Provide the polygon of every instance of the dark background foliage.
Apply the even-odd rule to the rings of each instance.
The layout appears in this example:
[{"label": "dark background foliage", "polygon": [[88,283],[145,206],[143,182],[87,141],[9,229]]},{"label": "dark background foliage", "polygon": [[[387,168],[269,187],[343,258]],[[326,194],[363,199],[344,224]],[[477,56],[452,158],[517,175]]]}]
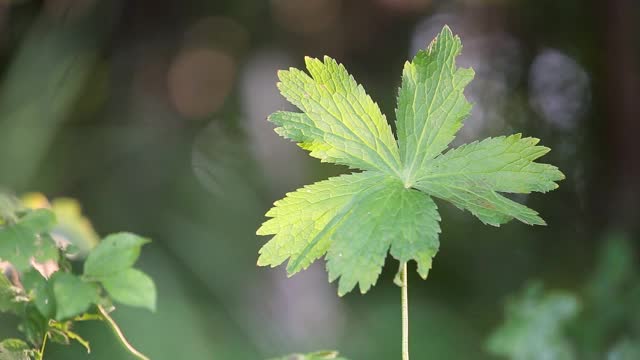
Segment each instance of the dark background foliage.
[{"label": "dark background foliage", "polygon": [[[621,231],[638,240],[640,201],[640,110],[640,3],[633,0],[589,1],[567,0],[361,0],[181,1],[159,0],[8,0],[0,3],[0,185],[15,192],[41,191],[51,197],[68,196],[78,198],[100,234],[128,229],[155,239],[144,251],[140,266],[157,280],[159,295],[157,314],[121,307],[115,315],[134,343],[154,359],[259,359],[288,352],[337,347],[352,359],[398,359],[400,344],[399,290],[391,280],[398,265],[390,258],[378,285],[365,296],[354,293],[339,299],[320,263],[288,280],[283,269],[256,268],[257,250],[267,239],[253,235],[273,201],[299,186],[346,170],[320,164],[288,141],[278,138],[264,118],[271,112],[289,107],[275,87],[277,69],[302,66],[303,55],[329,55],[344,63],[392,120],[402,63],[430,41],[445,23],[463,38],[464,49],[459,64],[473,67],[478,75],[466,93],[475,106],[457,142],[517,132],[541,138],[553,151],[543,159],[560,167],[568,175],[557,192],[517,198],[542,213],[549,227],[532,227],[513,222],[500,228],[486,227],[470,215],[442,203],[442,247],[427,282],[411,274],[412,354],[419,359],[483,359],[486,336],[501,322],[504,299],[532,278],[544,281],[547,287],[575,290],[592,274],[599,249],[610,231]],[[77,329],[92,341],[94,351],[88,358],[81,347],[48,349],[51,359],[123,359],[127,356],[104,326],[96,324]],[[11,318],[1,317],[0,338],[17,334]]]}]

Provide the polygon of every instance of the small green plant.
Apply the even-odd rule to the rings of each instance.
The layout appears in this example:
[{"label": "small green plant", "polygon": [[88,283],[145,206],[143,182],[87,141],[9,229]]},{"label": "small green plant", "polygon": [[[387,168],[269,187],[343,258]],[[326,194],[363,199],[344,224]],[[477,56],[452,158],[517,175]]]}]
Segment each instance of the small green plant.
[{"label": "small green plant", "polygon": [[487,347],[490,353],[514,360],[557,359],[575,359],[574,348],[565,335],[566,325],[576,317],[580,309],[578,299],[572,293],[560,291],[546,292],[540,282],[532,282],[517,296],[510,299],[505,309],[506,321],[499,329],[495,331],[487,343]]},{"label": "small green plant", "polygon": [[463,90],[475,75],[472,69],[458,68],[454,62],[462,48],[460,39],[446,26],[426,50],[419,51],[412,61],[405,64],[396,110],[396,136],[378,107],[341,64],[326,56],[324,60],[305,58],[309,74],[294,68],[279,72],[278,87],[285,98],[300,109],[302,113],[278,111],[269,117],[278,134],[295,142],[321,161],[345,165],[360,172],[331,178],[289,193],[265,214],[270,218],[256,232],[260,235],[274,235],[260,251],[258,265],[276,267],[288,259],[287,272],[292,275],[306,268],[319,257],[326,257],[330,282],[339,279],[338,293],[341,297],[359,284],[361,293],[366,293],[376,282],[389,251],[400,264],[397,280],[401,287],[403,329],[402,358],[409,359],[408,332],[407,262],[416,261],[418,274],[425,280],[439,247],[440,217],[433,197],[448,201],[458,207],[469,211],[484,223],[498,226],[514,218],[526,224],[537,225],[545,224],[536,211],[509,199],[499,193],[546,192],[557,188],[556,182],[565,177],[555,166],[533,162],[548,152],[549,148],[537,146],[538,139],[515,135],[485,139],[444,152],[470,112],[472,106],[464,97]]},{"label": "small green plant", "polygon": [[[90,344],[73,330],[74,323],[84,321],[104,321],[116,335],[125,348],[133,355],[140,359],[148,359],[130,345],[109,313],[114,309],[113,302],[155,310],[156,292],[154,283],[150,277],[133,267],[139,256],[141,249],[149,240],[130,233],[112,234],[100,241],[87,219],[81,215],[79,205],[71,199],[57,199],[50,205],[44,196],[36,194],[28,195],[22,201],[0,192],[0,313],[9,313],[21,319],[19,328],[25,336],[26,340],[8,339],[0,342],[0,360],[43,360],[48,340],[65,345],[75,340],[90,352]],[[81,274],[73,270],[80,259],[84,259]]]},{"label": "small green plant", "polygon": [[604,245],[594,272],[581,289],[571,291],[565,290],[545,290],[540,282],[534,281],[527,285],[524,290],[509,299],[506,305],[504,322],[492,333],[487,342],[487,348],[489,352],[502,358],[512,360],[594,360],[598,359],[621,360],[640,360],[640,274],[635,256],[636,251],[631,242],[623,233],[613,233],[604,238]]}]

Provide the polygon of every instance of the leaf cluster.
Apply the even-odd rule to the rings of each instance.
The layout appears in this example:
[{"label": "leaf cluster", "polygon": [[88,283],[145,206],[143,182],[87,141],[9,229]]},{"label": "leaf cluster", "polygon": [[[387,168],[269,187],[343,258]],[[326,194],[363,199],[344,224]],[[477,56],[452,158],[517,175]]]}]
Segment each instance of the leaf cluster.
[{"label": "leaf cluster", "polygon": [[[11,200],[0,202],[2,218],[0,225],[0,283],[0,312],[10,313],[21,319],[20,329],[25,335],[27,342],[10,338],[0,344],[0,359],[43,358],[41,347],[49,340],[65,344],[76,341],[90,350],[88,342],[72,330],[74,322],[98,319],[111,322],[107,309],[113,309],[113,302],[155,310],[156,302],[156,289],[153,280],[147,275],[134,267],[142,247],[150,241],[132,233],[119,233],[110,235],[100,241],[87,219],[82,216],[78,203],[70,199],[60,199],[53,202],[52,207],[42,195],[30,194],[20,201],[3,193],[2,198]],[[73,271],[82,266],[82,272]]]}]

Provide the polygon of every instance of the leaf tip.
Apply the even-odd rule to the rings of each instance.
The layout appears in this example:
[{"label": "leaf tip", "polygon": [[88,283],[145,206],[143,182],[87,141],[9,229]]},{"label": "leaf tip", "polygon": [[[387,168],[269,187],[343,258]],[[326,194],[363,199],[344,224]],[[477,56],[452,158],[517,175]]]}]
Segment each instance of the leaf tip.
[{"label": "leaf tip", "polygon": [[314,63],[319,62],[320,62],[320,60],[316,58],[309,56],[305,56],[304,58],[304,62],[308,70],[311,67],[313,67]]},{"label": "leaf tip", "polygon": [[260,255],[257,260],[256,265],[262,267],[267,266],[271,264],[271,262],[267,260],[261,250],[260,251],[259,253]]},{"label": "leaf tip", "polygon": [[[566,175],[561,171],[558,168],[557,170],[557,180],[555,181],[561,181],[566,179]],[[558,184],[555,184],[557,189],[558,185]]]},{"label": "leaf tip", "polygon": [[[284,81],[287,77],[289,73],[289,70],[278,69],[276,73],[278,79],[281,80],[280,82],[277,82],[276,85],[278,89],[280,89],[282,85],[282,81]],[[290,70],[292,69],[291,67]]]}]

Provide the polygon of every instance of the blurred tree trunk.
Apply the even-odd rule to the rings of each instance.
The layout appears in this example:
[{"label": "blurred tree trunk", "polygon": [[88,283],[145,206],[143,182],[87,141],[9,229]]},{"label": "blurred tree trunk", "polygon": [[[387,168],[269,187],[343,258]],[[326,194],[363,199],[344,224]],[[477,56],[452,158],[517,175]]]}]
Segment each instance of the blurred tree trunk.
[{"label": "blurred tree trunk", "polygon": [[600,120],[606,123],[601,129],[606,129],[605,139],[608,152],[603,158],[604,162],[598,183],[606,185],[606,189],[598,189],[602,197],[600,202],[603,206],[598,213],[609,216],[604,219],[606,225],[623,227],[624,229],[635,230],[639,229],[640,209],[640,87],[638,59],[638,36],[639,32],[637,11],[640,7],[634,0],[617,0],[603,1],[595,0],[596,12],[602,15],[602,34],[604,43],[599,52],[601,59],[604,90],[604,112],[605,118]]}]

